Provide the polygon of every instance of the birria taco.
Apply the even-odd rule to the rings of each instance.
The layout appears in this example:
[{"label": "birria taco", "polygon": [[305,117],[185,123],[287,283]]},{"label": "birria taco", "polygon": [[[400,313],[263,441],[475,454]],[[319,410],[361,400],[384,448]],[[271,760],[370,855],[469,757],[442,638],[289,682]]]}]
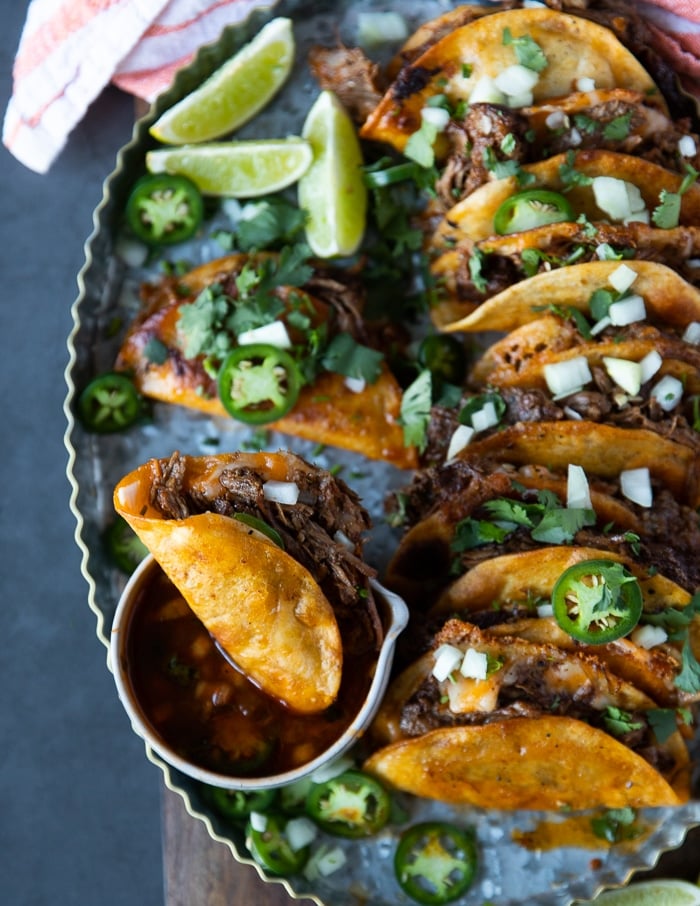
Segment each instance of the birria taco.
[{"label": "birria taco", "polygon": [[314,270],[304,261],[268,253],[256,255],[233,254],[207,263],[181,276],[167,278],[142,288],[144,307],[129,328],[118,355],[116,368],[131,373],[138,389],[147,397],[275,429],[291,435],[352,450],[408,468],[416,464],[416,451],[405,445],[399,420],[402,392],[361,317],[363,297],[358,283],[347,273]]},{"label": "birria taco", "polygon": [[563,650],[556,645],[529,641],[514,635],[499,635],[458,619],[451,619],[435,635],[430,650],[398,676],[387,695],[374,724],[379,748],[365,761],[364,768],[396,788],[433,799],[488,808],[537,809],[675,805],[689,798],[689,755],[683,736],[674,728],[661,743],[653,728],[653,715],[658,709],[655,701],[632,684],[615,675],[594,653]]},{"label": "birria taco", "polygon": [[[541,431],[541,451],[525,437],[515,456],[508,446],[495,447],[493,457],[457,457],[443,465],[417,473],[411,484],[394,495],[407,527],[387,568],[386,581],[419,612],[424,612],[455,578],[481,562],[501,555],[557,545],[591,547],[628,557],[645,569],[656,569],[690,592],[700,585],[695,552],[700,539],[696,511],[660,482],[653,447],[606,443],[610,437],[590,429],[570,447],[536,423],[533,428]],[[651,487],[651,499],[635,503],[636,489]],[[561,453],[564,462],[555,462]]]},{"label": "birria taco", "polygon": [[375,572],[361,560],[362,535],[370,522],[356,495],[341,480],[289,453],[231,454],[204,457],[180,456],[151,460],[123,478],[114,491],[114,506],[135,531],[226,654],[264,691],[301,713],[319,712],[332,704],[338,692],[345,656],[377,652],[383,632],[370,581]]},{"label": "birria taco", "polygon": [[[597,88],[625,87],[650,97],[664,111],[665,103],[653,80],[632,54],[627,51],[610,30],[580,18],[544,8],[501,11],[481,17],[451,30],[401,70],[387,93],[364,125],[361,134],[363,138],[386,143],[403,152],[411,135],[420,130],[423,111],[436,96],[445,97],[451,105],[472,103],[487,98],[519,107],[572,94],[583,75],[593,79]],[[522,63],[522,53],[538,58],[528,66]]]}]

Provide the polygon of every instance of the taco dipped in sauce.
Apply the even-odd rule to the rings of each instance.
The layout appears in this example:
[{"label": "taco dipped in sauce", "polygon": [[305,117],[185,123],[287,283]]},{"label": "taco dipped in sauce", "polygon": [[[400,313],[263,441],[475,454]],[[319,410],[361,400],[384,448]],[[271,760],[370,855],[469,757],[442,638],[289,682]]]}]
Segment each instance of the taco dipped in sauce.
[{"label": "taco dipped in sauce", "polygon": [[661,743],[652,726],[657,705],[652,698],[615,674],[594,654],[526,640],[515,635],[499,635],[459,619],[449,619],[435,635],[429,650],[395,679],[374,722],[378,749],[364,763],[364,768],[395,788],[442,801],[488,808],[539,809],[676,805],[689,799],[689,754],[681,733],[674,727]]},{"label": "taco dipped in sauce", "polygon": [[117,358],[116,369],[130,373],[138,390],[147,397],[183,406],[351,450],[410,469],[416,462],[415,450],[405,446],[399,418],[402,395],[400,384],[387,366],[378,338],[362,319],[363,290],[348,272],[316,270],[305,261],[271,253],[235,254],[206,263],[181,276],[163,278],[159,283],[142,286],[143,307],[126,333]]},{"label": "taco dipped in sauce", "polygon": [[302,715],[320,712],[336,701],[346,658],[372,658],[380,648],[384,632],[370,583],[375,571],[362,561],[362,538],[370,519],[353,491],[327,471],[311,465],[293,453],[256,453],[235,453],[210,456],[185,456],[175,453],[168,459],[152,459],[122,479],[114,491],[114,506],[140,538],[226,655],[262,690]]}]

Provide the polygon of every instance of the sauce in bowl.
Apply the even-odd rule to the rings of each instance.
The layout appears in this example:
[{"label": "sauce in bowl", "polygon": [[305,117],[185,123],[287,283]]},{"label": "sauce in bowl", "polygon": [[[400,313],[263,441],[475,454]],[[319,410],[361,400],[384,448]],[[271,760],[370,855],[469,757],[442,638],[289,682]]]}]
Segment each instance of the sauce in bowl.
[{"label": "sauce in bowl", "polygon": [[140,584],[125,627],[126,637],[121,650],[121,667],[147,724],[158,738],[182,759],[213,773],[251,778],[284,774],[310,762],[330,748],[347,730],[368,696],[376,663],[376,653],[345,659],[339,696],[331,707],[318,714],[300,715],[266,694],[230,663],[176,588],[158,567],[149,571],[147,581]]}]

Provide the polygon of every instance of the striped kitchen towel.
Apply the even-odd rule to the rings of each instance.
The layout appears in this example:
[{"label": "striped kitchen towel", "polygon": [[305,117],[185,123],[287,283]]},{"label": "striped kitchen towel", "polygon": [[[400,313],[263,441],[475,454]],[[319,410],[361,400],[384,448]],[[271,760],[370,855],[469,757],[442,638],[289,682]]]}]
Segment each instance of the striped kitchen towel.
[{"label": "striped kitchen towel", "polygon": [[3,143],[20,162],[36,172],[45,173],[63,148],[71,131],[83,117],[90,104],[110,81],[139,98],[150,101],[169,85],[176,70],[190,61],[200,46],[216,40],[225,26],[243,20],[255,6],[271,6],[274,0],[31,0],[13,69],[13,91],[4,118]]},{"label": "striped kitchen towel", "polygon": [[[13,92],[4,117],[3,143],[15,157],[32,170],[45,174],[62,149],[71,131],[82,118],[90,104],[109,82],[149,102],[170,84],[176,70],[190,61],[200,46],[216,40],[225,26],[243,20],[255,6],[271,6],[276,0],[31,0],[13,69]],[[637,4],[659,32],[659,41],[687,86],[700,92],[700,2],[696,0],[649,0]]]}]

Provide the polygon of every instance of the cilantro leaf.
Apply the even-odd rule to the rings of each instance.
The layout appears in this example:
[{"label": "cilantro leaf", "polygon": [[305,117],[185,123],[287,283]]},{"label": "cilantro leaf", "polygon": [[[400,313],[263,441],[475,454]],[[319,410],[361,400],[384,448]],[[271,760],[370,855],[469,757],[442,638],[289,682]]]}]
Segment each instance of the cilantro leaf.
[{"label": "cilantro leaf", "polygon": [[689,638],[686,638],[682,651],[682,667],[681,671],[675,680],[675,684],[678,689],[690,693],[700,693],[700,666],[694,654]]},{"label": "cilantro leaf", "polygon": [[510,28],[503,29],[503,45],[506,46],[510,45],[514,47],[517,61],[522,65],[537,72],[541,72],[548,64],[547,58],[539,44],[529,35],[525,35],[514,37],[511,32]]},{"label": "cilantro leaf", "polygon": [[455,525],[455,535],[451,543],[451,548],[456,554],[491,543],[502,543],[510,533],[509,529],[493,522],[466,517]]},{"label": "cilantro leaf", "polygon": [[615,141],[621,141],[628,137],[630,130],[630,126],[632,115],[632,111],[618,116],[609,121],[603,128],[603,136],[606,140]]},{"label": "cilantro leaf", "polygon": [[665,743],[678,728],[676,710],[668,708],[656,708],[647,711],[647,718],[655,736],[656,740],[659,744]]},{"label": "cilantro leaf", "polygon": [[348,333],[340,333],[333,338],[326,348],[322,358],[322,366],[328,371],[340,374],[348,377],[362,379],[370,384],[375,383],[381,372],[381,364],[384,357],[382,353],[359,343]]},{"label": "cilantro leaf", "polygon": [[403,426],[404,443],[408,446],[415,446],[422,452],[427,444],[427,430],[430,420],[432,400],[432,382],[430,370],[424,369],[417,377],[404,391],[400,410],[399,423]]},{"label": "cilantro leaf", "polygon": [[225,294],[220,284],[212,284],[204,289],[192,302],[181,306],[177,329],[184,342],[183,353],[186,358],[193,358],[201,354],[220,357],[226,354],[232,348],[232,339],[225,330],[225,322],[233,306],[233,300]]},{"label": "cilantro leaf", "polygon": [[590,509],[562,507],[548,510],[544,513],[538,525],[533,529],[531,534],[533,539],[547,544],[562,544],[572,542],[576,534],[581,528],[595,524],[596,519],[594,511]]},{"label": "cilantro leaf", "polygon": [[564,186],[586,186],[592,184],[593,178],[577,170],[575,166],[576,156],[574,151],[568,151],[564,163],[560,165],[559,170],[560,177]]},{"label": "cilantro leaf", "polygon": [[681,197],[679,193],[670,192],[666,189],[662,189],[659,196],[660,202],[652,213],[652,219],[655,225],[662,229],[670,229],[678,226],[681,204]]},{"label": "cilantro leaf", "polygon": [[630,713],[614,706],[608,706],[603,720],[607,730],[616,736],[621,736],[632,731],[644,728],[644,723],[634,719]]},{"label": "cilantro leaf", "polygon": [[234,239],[236,246],[243,251],[267,249],[281,242],[287,244],[294,241],[301,234],[307,217],[306,212],[282,198],[270,197],[253,206],[253,216],[243,217],[237,224]]}]

